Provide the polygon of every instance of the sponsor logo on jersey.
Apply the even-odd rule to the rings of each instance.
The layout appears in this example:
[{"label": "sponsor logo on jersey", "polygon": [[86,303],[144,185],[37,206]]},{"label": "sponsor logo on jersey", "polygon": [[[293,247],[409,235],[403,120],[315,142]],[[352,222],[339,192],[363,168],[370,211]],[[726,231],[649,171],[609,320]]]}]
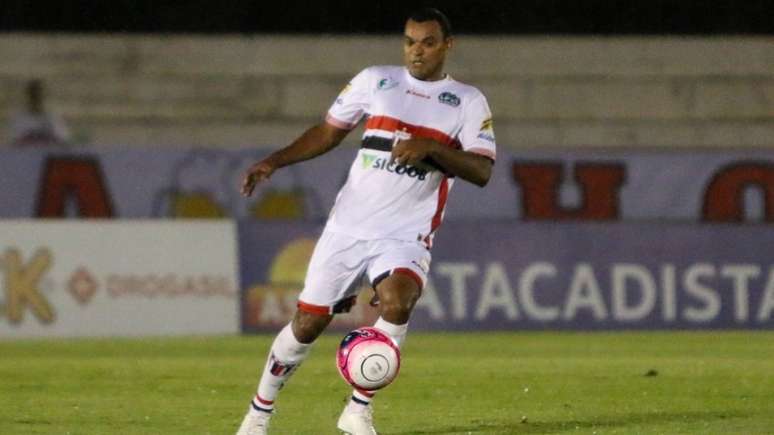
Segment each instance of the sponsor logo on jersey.
[{"label": "sponsor logo on jersey", "polygon": [[450,106],[455,107],[459,106],[461,101],[458,96],[450,92],[443,92],[438,96],[438,100],[442,103]]},{"label": "sponsor logo on jersey", "polygon": [[380,79],[377,85],[377,89],[380,90],[388,90],[396,87],[399,83],[396,81],[390,78],[384,78]]},{"label": "sponsor logo on jersey", "polygon": [[495,138],[493,128],[493,122],[492,118],[486,118],[482,123],[480,127],[480,131],[477,136],[478,138],[486,140],[490,142],[495,142]]},{"label": "sponsor logo on jersey", "polygon": [[421,181],[425,180],[429,170],[419,168],[414,166],[400,164],[388,158],[378,157],[378,156],[366,153],[362,153],[362,161],[363,169],[371,168],[372,169],[382,170],[399,175],[405,175],[411,178],[416,178]]},{"label": "sponsor logo on jersey", "polygon": [[363,169],[366,169],[372,165],[373,163],[377,158],[377,156],[369,154],[363,153],[362,156],[362,161]]},{"label": "sponsor logo on jersey", "polygon": [[431,97],[428,95],[422,93],[413,89],[409,89],[404,93],[411,95],[419,97],[426,99],[430,99]]}]

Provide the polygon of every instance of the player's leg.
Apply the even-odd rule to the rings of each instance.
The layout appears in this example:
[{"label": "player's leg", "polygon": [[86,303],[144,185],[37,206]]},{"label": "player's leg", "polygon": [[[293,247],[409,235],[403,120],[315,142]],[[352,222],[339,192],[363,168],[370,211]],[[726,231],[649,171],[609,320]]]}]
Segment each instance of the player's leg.
[{"label": "player's leg", "polygon": [[380,317],[374,326],[385,331],[400,345],[405,338],[409,319],[415,305],[421,294],[423,281],[415,271],[400,268],[393,271],[391,275],[385,278],[375,286],[376,291],[379,296]]},{"label": "player's leg", "polygon": [[333,318],[333,314],[321,314],[311,313],[298,309],[292,321],[282,329],[273,342],[259,382],[258,390],[236,435],[263,435],[267,433],[269,421],[274,409],[274,402],[281,388],[303,361],[307,358],[312,344],[325,329]]},{"label": "player's leg", "polygon": [[[378,283],[375,289],[379,297],[380,316],[373,326],[387,333],[396,343],[400,347],[405,339],[408,331],[408,322],[412,311],[421,294],[422,280],[415,274],[411,274],[399,268],[398,272],[393,272]],[[356,389],[353,393],[353,401],[367,406],[375,393]]]},{"label": "player's leg", "polygon": [[295,314],[292,322],[284,327],[274,340],[259,384],[257,394],[252,403],[252,408],[266,412],[271,412],[277,395],[284,384],[308,355],[312,344],[325,329],[332,319],[334,315],[310,313],[299,309]]},{"label": "player's leg", "polygon": [[356,281],[358,283],[366,264],[364,260],[351,260],[362,255],[357,244],[350,239],[338,237],[329,233],[324,233],[317,244],[308,268],[304,289],[299,296],[298,308],[292,321],[282,329],[274,340],[261,376],[257,393],[252,401],[238,434],[263,434],[267,432],[268,422],[274,408],[274,402],[282,387],[308,355],[312,344],[325,329],[332,319],[335,313],[348,308],[354,300],[347,295]]},{"label": "player's leg", "polygon": [[[377,258],[369,268],[369,274],[374,275],[371,279],[379,300],[380,316],[373,326],[385,332],[400,346],[405,339],[408,329],[408,321],[426,280],[429,267],[430,255],[422,246],[408,243],[389,242],[390,248],[382,255]],[[350,400],[339,418],[338,428],[355,435],[369,435],[376,434],[373,424],[370,404],[376,392],[354,389]]]}]

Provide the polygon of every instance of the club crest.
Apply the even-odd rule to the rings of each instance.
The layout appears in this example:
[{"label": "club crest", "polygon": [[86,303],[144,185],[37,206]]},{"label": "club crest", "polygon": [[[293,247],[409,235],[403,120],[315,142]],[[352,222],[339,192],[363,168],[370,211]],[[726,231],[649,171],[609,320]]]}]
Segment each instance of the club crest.
[{"label": "club crest", "polygon": [[438,99],[442,103],[454,107],[459,106],[461,101],[459,97],[452,93],[448,92],[444,92],[439,95]]}]

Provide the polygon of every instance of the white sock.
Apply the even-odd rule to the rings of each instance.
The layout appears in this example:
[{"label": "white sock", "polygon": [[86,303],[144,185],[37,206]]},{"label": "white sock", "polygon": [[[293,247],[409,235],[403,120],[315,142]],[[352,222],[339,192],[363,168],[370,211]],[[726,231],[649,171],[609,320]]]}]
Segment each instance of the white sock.
[{"label": "white sock", "polygon": [[[393,339],[397,344],[399,348],[407,335],[408,323],[400,325],[393,324],[380,317],[379,318],[374,325],[374,327],[383,331]],[[353,410],[358,410],[370,405],[371,401],[375,395],[376,391],[369,391],[354,389],[348,407]]]},{"label": "white sock", "polygon": [[407,333],[408,327],[408,323],[400,325],[388,322],[381,317],[379,317],[373,326],[373,327],[381,330],[388,334],[397,344],[399,348],[405,339]]},{"label": "white sock", "polygon": [[311,344],[300,343],[294,335],[290,324],[288,324],[278,334],[273,343],[258,386],[257,394],[252,401],[251,412],[272,412],[275,400],[280,390],[289,378],[308,355],[311,348]]},{"label": "white sock", "polygon": [[353,391],[351,399],[347,405],[349,409],[357,412],[370,405],[371,401],[375,394],[375,391],[369,391],[357,389],[353,389]]}]

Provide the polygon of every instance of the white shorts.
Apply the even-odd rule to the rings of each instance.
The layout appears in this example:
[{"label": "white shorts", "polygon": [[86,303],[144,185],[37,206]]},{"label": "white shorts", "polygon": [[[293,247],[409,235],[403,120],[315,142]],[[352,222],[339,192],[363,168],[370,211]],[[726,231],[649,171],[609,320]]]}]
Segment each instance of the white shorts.
[{"label": "white shorts", "polygon": [[388,239],[364,240],[325,230],[316,245],[308,267],[304,287],[299,296],[298,308],[304,311],[317,314],[330,314],[347,311],[351,306],[360,288],[364,276],[368,277],[371,285],[375,287],[381,280],[394,273],[404,273],[413,278],[422,289],[427,280],[431,256],[425,246],[417,242]]}]

